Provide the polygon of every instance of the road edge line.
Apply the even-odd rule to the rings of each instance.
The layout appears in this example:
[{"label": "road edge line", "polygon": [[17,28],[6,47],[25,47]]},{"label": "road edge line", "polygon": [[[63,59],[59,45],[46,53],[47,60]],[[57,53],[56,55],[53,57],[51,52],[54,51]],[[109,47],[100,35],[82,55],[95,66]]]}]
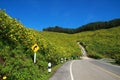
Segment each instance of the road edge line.
[{"label": "road edge line", "polygon": [[71,80],[75,80],[74,79],[72,72],[72,65],[74,61],[72,61],[70,65],[70,72]]}]

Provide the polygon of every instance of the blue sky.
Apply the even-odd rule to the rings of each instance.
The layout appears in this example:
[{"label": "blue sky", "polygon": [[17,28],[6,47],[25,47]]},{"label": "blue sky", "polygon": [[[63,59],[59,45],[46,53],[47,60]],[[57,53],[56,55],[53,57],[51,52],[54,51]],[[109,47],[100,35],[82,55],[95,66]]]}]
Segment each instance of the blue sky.
[{"label": "blue sky", "polygon": [[117,18],[120,18],[120,0],[0,0],[0,7],[1,9],[5,9],[8,14],[12,17],[15,18],[20,19],[21,23],[25,25],[27,27],[35,29],[40,31],[44,28],[46,28],[50,26],[59,26],[67,28],[76,28],[80,26],[91,22],[102,21],[106,21]]}]

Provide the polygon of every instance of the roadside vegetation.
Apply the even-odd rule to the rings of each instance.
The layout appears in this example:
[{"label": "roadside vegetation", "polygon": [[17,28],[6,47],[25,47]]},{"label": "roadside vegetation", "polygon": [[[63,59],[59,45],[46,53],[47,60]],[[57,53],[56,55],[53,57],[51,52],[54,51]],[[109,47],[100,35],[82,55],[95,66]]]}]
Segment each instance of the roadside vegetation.
[{"label": "roadside vegetation", "polygon": [[[70,58],[77,55],[80,56],[81,54],[78,46],[74,43],[70,45],[68,44],[73,42],[71,40],[66,38],[66,40],[62,39],[62,34],[60,39],[58,42],[61,41],[60,43],[56,44],[57,42],[57,40],[54,42],[56,43],[52,42],[51,43],[52,37],[51,40],[47,39],[47,35],[46,33],[46,37],[42,34],[44,33],[35,30],[24,27],[17,19],[12,18],[6,14],[6,12],[2,10],[0,10],[0,79],[1,79],[5,76],[7,76],[7,79],[10,80],[48,80],[49,75],[51,75],[47,72],[48,66],[48,62],[51,62],[53,67],[59,64],[60,63],[60,59],[64,57],[68,57]],[[36,43],[39,45],[40,49],[37,53],[37,60],[36,64],[33,63],[33,59],[34,53],[31,48]],[[59,38],[57,37],[53,37],[53,40]],[[77,49],[74,50],[74,44]],[[78,50],[78,54],[77,52],[76,50]],[[64,35],[63,35],[64,37],[66,36]],[[62,46],[60,45],[63,44]],[[64,42],[65,40],[65,44]]]},{"label": "roadside vegetation", "polygon": [[84,46],[87,51],[89,57],[96,58],[96,59],[105,58],[111,58],[116,60],[117,61],[115,62],[120,64],[120,42],[119,44],[120,35],[119,30],[120,32],[120,26],[117,26],[119,27],[108,29],[106,29],[94,31],[82,32],[83,33],[74,34],[74,37],[76,37],[76,40],[82,42]]},{"label": "roadside vegetation", "polygon": [[[120,63],[120,44],[118,40],[120,40],[120,35],[119,30],[120,32],[120,26],[118,27],[107,29],[100,30],[94,31],[90,31],[73,34],[69,34],[53,32],[47,32],[45,31],[41,32],[31,29],[27,28],[19,22],[19,20],[12,18],[6,14],[7,13],[3,10],[0,10],[0,79],[2,79],[5,75],[7,78],[7,80],[48,80],[51,74],[47,72],[48,64],[48,62],[51,62],[53,68],[56,68],[57,65],[60,65],[61,61],[60,63],[61,58],[66,58],[66,60],[70,60],[70,59],[74,58],[74,59],[80,56],[81,56],[81,51],[77,43],[78,41],[82,43],[87,51],[88,55],[89,56],[95,58],[102,58],[107,57],[115,59],[117,63]],[[40,48],[40,49],[37,53],[37,60],[36,64],[33,63],[33,59],[34,53],[31,48],[36,42]]]}]

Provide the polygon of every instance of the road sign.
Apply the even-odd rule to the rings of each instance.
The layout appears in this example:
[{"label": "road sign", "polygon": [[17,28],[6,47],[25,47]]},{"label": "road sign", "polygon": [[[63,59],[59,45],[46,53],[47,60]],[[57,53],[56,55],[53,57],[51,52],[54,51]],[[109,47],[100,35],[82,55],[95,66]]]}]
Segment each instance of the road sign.
[{"label": "road sign", "polygon": [[39,50],[39,46],[36,44],[35,43],[32,47],[32,49],[35,53]]}]

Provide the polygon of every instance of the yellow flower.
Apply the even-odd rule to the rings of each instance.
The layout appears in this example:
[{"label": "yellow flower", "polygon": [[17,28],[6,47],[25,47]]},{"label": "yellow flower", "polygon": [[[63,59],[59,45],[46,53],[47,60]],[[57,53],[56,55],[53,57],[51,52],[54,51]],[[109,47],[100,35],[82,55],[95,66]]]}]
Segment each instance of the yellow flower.
[{"label": "yellow flower", "polygon": [[7,79],[7,77],[5,76],[3,76],[3,80]]}]

